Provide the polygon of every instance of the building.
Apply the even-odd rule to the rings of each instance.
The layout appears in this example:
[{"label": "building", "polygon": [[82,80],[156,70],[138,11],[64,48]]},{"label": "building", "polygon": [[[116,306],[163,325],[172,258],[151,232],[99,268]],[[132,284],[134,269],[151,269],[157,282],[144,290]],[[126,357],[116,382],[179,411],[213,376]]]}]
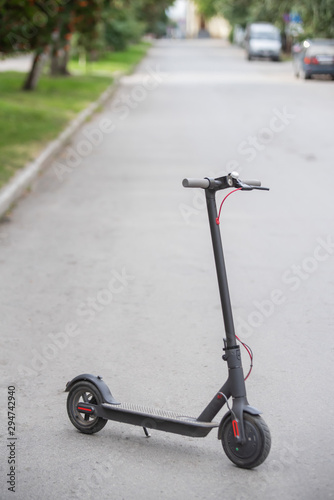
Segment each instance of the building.
[{"label": "building", "polygon": [[214,17],[207,21],[198,13],[197,7],[194,1],[190,0],[186,0],[185,12],[186,18],[186,34],[187,38],[209,37],[218,38],[222,38],[227,39],[231,29],[229,23],[222,17],[218,16]]}]

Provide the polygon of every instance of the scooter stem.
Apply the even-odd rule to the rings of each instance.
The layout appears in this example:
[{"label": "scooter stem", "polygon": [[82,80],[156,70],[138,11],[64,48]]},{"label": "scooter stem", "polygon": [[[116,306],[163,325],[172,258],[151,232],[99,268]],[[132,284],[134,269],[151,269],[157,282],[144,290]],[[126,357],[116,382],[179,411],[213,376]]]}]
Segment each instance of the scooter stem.
[{"label": "scooter stem", "polygon": [[217,215],[217,210],[215,197],[216,191],[212,189],[206,189],[205,192],[212,242],[216,267],[221,304],[225,328],[227,344],[227,347],[232,347],[236,345],[236,341],[233,317],[228,284],[224,257],[220,231],[219,226],[216,222]]}]

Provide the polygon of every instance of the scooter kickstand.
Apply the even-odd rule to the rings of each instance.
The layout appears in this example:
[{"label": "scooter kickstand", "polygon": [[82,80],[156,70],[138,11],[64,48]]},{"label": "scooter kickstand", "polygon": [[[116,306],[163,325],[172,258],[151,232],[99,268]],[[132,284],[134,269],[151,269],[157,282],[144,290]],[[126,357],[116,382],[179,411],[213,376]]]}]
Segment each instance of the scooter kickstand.
[{"label": "scooter kickstand", "polygon": [[144,432],[146,437],[149,438],[151,437],[151,435],[148,431],[146,427],[143,427]]}]

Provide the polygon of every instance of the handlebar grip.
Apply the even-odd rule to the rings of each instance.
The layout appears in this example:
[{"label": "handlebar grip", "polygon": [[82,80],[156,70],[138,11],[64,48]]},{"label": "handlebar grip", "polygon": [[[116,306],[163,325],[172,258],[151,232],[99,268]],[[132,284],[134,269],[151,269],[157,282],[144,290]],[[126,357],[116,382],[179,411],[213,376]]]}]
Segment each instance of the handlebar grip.
[{"label": "handlebar grip", "polygon": [[246,184],[250,186],[256,186],[260,187],[261,185],[261,181],[257,180],[253,180],[255,179],[251,180],[242,180],[242,183]]},{"label": "handlebar grip", "polygon": [[208,188],[210,183],[208,179],[185,178],[182,182],[183,187],[196,188],[201,188],[205,189]]}]

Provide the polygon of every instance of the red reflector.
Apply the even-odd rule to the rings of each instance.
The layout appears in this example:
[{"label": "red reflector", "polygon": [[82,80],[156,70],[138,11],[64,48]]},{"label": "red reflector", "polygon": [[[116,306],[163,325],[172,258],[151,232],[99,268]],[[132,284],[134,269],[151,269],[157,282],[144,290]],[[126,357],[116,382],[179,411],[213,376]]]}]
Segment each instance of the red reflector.
[{"label": "red reflector", "polygon": [[78,410],[84,410],[82,411],[92,412],[92,409],[88,408],[78,407]]},{"label": "red reflector", "polygon": [[236,420],[234,420],[233,419],[232,424],[233,429],[234,437],[239,437],[239,433],[238,424]]}]

